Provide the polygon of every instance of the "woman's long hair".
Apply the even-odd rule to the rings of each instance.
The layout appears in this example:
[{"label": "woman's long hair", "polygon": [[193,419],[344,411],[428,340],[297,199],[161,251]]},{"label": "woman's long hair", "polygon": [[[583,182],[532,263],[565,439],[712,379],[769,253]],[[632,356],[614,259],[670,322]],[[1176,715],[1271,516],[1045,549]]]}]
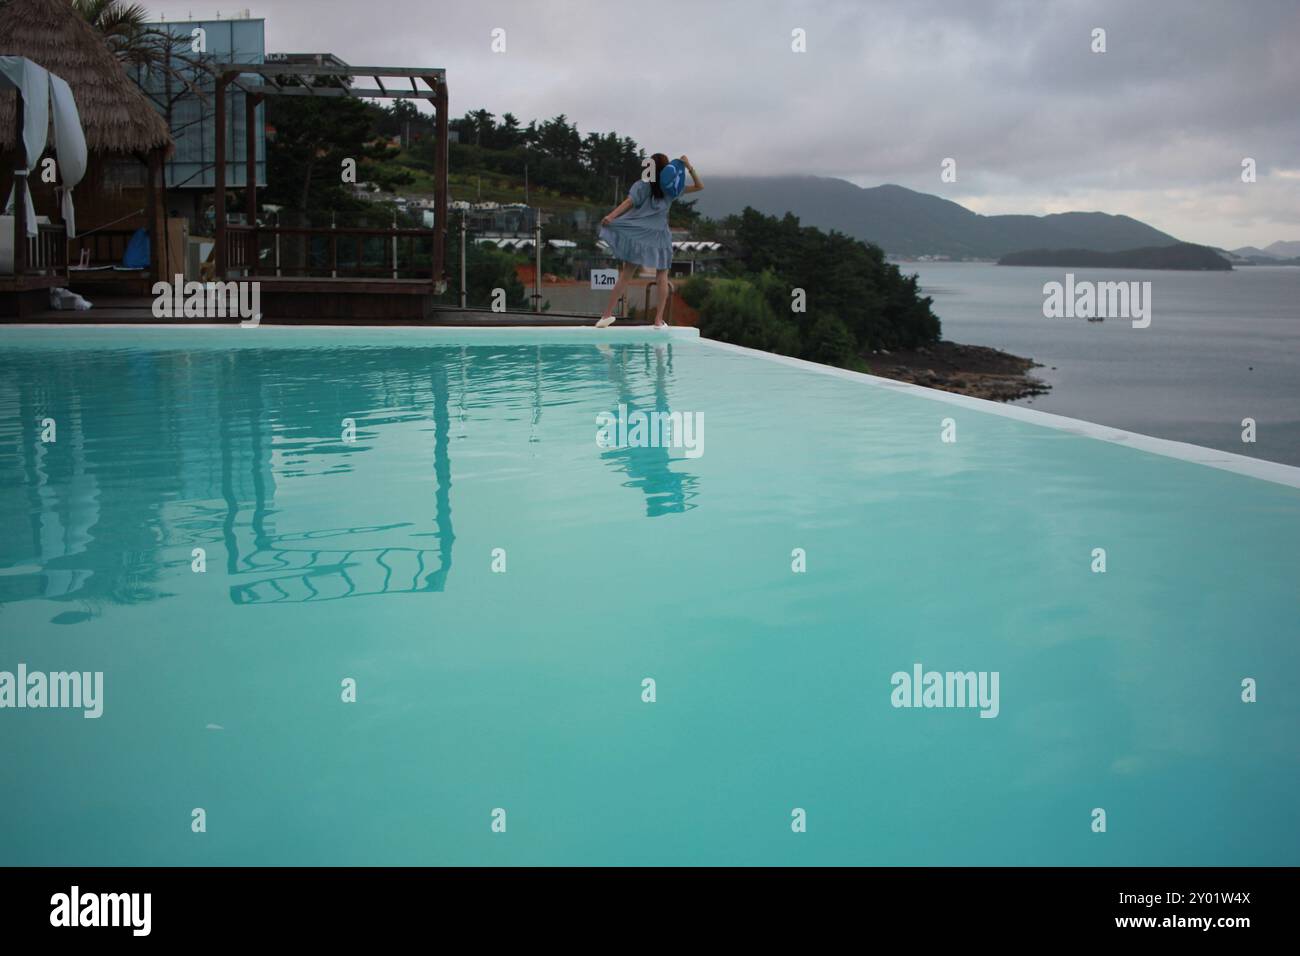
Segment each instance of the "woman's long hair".
[{"label": "woman's long hair", "polygon": [[664,199],[665,195],[660,184],[660,179],[662,171],[669,161],[668,157],[664,154],[660,153],[656,153],[651,156],[655,164],[655,173],[653,179],[650,183],[652,194],[656,199]]}]

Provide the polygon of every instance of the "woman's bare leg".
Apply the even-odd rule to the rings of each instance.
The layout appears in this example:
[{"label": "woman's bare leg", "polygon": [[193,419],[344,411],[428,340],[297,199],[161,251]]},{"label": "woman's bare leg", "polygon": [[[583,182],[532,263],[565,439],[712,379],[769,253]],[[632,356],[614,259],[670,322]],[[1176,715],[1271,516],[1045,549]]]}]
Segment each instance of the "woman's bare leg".
[{"label": "woman's bare leg", "polygon": [[602,319],[612,316],[619,299],[634,275],[637,267],[634,263],[624,263],[620,269],[619,277],[615,285],[611,290],[610,296],[606,306],[602,313]]},{"label": "woman's bare leg", "polygon": [[659,327],[665,324],[664,317],[669,295],[668,269],[661,269],[656,272],[656,283],[658,298],[655,326]]}]

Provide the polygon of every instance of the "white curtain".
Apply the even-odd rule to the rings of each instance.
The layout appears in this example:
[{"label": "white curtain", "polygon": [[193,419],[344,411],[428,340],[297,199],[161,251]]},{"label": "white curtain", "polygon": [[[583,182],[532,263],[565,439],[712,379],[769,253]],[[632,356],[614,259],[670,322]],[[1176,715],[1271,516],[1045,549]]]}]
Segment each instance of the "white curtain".
[{"label": "white curtain", "polygon": [[54,140],[60,177],[63,183],[62,206],[62,217],[65,221],[68,238],[76,237],[75,214],[72,195],[73,188],[83,179],[87,169],[88,153],[76,103],[69,85],[61,77],[49,74],[50,98],[53,116]]},{"label": "white curtain", "polygon": [[[26,152],[27,169],[14,171],[30,173],[35,170],[45,149],[49,122],[50,89],[48,71],[24,57],[0,56],[0,88],[14,88],[22,98],[24,109],[23,140]],[[26,217],[28,236],[34,236],[39,233],[29,184],[26,194]],[[16,182],[5,206],[6,213],[13,207],[16,190]]]}]

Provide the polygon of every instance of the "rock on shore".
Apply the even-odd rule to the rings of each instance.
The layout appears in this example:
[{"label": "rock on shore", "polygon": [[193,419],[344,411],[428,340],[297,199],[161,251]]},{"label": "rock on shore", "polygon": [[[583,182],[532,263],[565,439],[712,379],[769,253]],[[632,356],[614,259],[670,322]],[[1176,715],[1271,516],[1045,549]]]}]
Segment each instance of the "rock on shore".
[{"label": "rock on shore", "polygon": [[914,350],[891,352],[880,351],[863,356],[869,372],[883,377],[985,399],[1004,402],[1041,394],[1050,390],[1050,385],[1031,375],[1030,371],[1041,366],[1032,360],[988,347],[964,345],[943,341],[935,345]]}]

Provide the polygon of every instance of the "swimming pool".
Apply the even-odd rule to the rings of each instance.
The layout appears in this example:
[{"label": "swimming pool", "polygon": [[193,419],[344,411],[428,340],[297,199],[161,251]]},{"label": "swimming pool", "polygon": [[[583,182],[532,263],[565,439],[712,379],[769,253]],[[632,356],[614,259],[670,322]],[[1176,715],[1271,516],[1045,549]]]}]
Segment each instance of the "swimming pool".
[{"label": "swimming pool", "polygon": [[[1296,587],[1300,470],[1170,445],[679,336],[640,332],[262,329],[0,329],[0,671],[102,673],[101,717],[46,706],[0,709],[0,864],[1300,864]],[[941,675],[932,704],[909,686],[915,666]],[[634,430],[640,412],[680,411],[672,428]],[[1245,679],[1257,681],[1257,702],[1242,702]]]}]

